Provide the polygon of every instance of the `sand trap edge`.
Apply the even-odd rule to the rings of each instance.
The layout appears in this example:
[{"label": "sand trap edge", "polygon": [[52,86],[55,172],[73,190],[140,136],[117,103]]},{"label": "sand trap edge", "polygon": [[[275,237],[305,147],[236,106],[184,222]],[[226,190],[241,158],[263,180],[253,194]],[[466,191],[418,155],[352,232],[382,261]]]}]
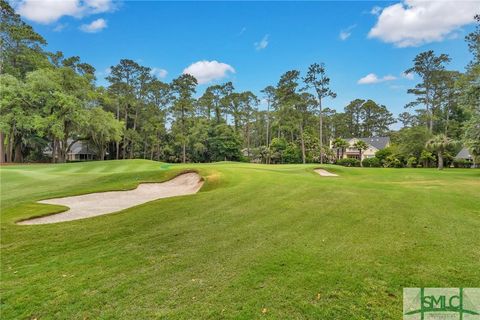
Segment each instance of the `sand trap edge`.
[{"label": "sand trap edge", "polygon": [[[159,182],[139,182],[134,188],[125,190],[112,190],[86,193],[77,195],[54,198],[44,199],[37,201],[35,203],[54,205],[60,208],[54,212],[43,215],[30,217],[13,222],[18,225],[26,225],[49,224],[87,219],[98,216],[117,213],[127,209],[142,205],[146,203],[166,198],[197,194],[202,188],[206,180],[196,170],[185,170],[166,180]],[[127,206],[121,207],[117,210],[105,212],[89,213],[84,216],[79,215],[73,216],[69,216],[63,220],[54,219],[61,215],[66,215],[72,211],[75,211],[75,204],[71,208],[68,204],[60,203],[52,203],[59,201],[65,201],[66,199],[101,196],[107,194],[114,195],[117,197],[121,197],[125,194],[137,192],[143,188],[154,187],[163,187],[174,184],[176,181],[193,174],[196,179],[194,184],[186,185],[185,190],[189,187],[194,189],[188,191],[184,190],[176,193],[171,190],[165,190],[168,192],[161,193],[147,199]],[[172,189],[181,187],[182,183],[170,187]],[[48,222],[50,219],[55,221]],[[104,206],[99,207],[104,209]]]},{"label": "sand trap edge", "polygon": [[313,170],[315,171],[313,172],[315,172],[321,176],[326,177],[338,177],[338,175],[330,172],[324,169],[318,168]]}]

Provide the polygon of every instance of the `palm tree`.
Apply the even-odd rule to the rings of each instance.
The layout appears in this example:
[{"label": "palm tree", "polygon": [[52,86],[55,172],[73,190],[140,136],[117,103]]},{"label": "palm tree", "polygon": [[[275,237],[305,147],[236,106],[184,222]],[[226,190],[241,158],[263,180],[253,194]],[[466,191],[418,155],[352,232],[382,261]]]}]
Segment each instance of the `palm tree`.
[{"label": "palm tree", "polygon": [[340,144],[340,140],[344,140],[340,138],[336,138],[332,143],[332,148],[335,148],[336,149],[337,159],[338,161],[339,157],[339,153],[340,149],[339,144]]},{"label": "palm tree", "polygon": [[433,151],[437,153],[438,165],[438,170],[442,170],[444,166],[443,159],[443,155],[446,149],[451,146],[455,144],[455,142],[449,138],[444,134],[438,134],[427,141],[426,146],[426,148]]},{"label": "palm tree", "polygon": [[341,157],[343,158],[345,152],[348,147],[350,147],[350,146],[349,142],[345,141],[347,140],[341,139],[341,141],[338,145],[341,150]]},{"label": "palm tree", "polygon": [[362,157],[362,153],[363,151],[368,149],[369,148],[368,144],[361,140],[359,140],[355,142],[353,146],[354,148],[358,149],[360,158],[360,164],[363,168]]},{"label": "palm tree", "polygon": [[343,158],[344,150],[349,147],[349,143],[345,140],[341,138],[336,138],[332,143],[332,147],[336,149],[337,155],[337,160],[340,159],[340,150]]}]

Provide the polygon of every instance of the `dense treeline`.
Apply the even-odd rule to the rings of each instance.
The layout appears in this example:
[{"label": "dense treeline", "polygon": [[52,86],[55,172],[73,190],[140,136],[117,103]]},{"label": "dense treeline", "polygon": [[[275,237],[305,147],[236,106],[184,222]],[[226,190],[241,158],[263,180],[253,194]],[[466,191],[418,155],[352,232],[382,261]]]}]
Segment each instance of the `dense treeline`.
[{"label": "dense treeline", "polygon": [[[403,165],[420,159],[423,153],[446,149],[441,153],[457,151],[459,147],[450,141],[461,141],[477,156],[480,148],[479,121],[480,106],[479,29],[467,36],[467,42],[474,57],[464,73],[445,70],[450,58],[443,54],[438,56],[432,51],[422,52],[415,58],[413,67],[405,72],[417,74],[422,81],[409,91],[416,99],[406,107],[415,109],[413,113],[403,112],[397,120],[386,107],[371,100],[357,99],[348,104],[342,112],[323,107],[324,98],[335,98],[324,64],[313,63],[304,74],[296,70],[288,71],[281,76],[277,84],[265,87],[258,96],[249,91],[237,92],[231,82],[209,86],[204,92],[197,92],[197,79],[185,73],[167,84],[155,77],[150,68],[128,59],[122,59],[111,70],[106,79],[110,85],[103,87],[95,85],[95,68],[76,57],[65,57],[61,52],[51,53],[44,50],[46,41],[21,19],[4,0],[0,0],[1,6],[1,66],[0,153],[2,162],[46,161],[65,162],[69,151],[75,141],[84,141],[95,151],[97,160],[143,158],[174,162],[204,162],[226,160],[260,161],[266,163],[297,163],[333,161],[336,151],[330,149],[330,142],[336,138],[363,137],[391,135],[394,144],[388,152]],[[404,126],[399,132],[391,132],[390,128],[398,119]],[[433,137],[443,140],[446,145],[426,144]],[[440,160],[430,153],[432,163]],[[267,108],[259,108],[260,100]]]}]

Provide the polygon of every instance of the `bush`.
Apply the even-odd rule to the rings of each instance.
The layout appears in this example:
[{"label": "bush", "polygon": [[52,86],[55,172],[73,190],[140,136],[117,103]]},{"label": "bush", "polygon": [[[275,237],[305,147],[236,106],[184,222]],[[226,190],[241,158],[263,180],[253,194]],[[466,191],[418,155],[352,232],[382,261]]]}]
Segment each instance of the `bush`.
[{"label": "bush", "polygon": [[339,165],[347,167],[358,167],[360,166],[360,162],[358,159],[352,158],[344,158],[342,159],[338,159],[336,162],[337,165]]},{"label": "bush", "polygon": [[453,162],[454,167],[457,168],[470,168],[472,166],[472,162],[465,159],[454,159]]},{"label": "bush", "polygon": [[390,155],[385,159],[384,166],[390,168],[402,168],[403,166],[402,161],[399,159],[394,155]]},{"label": "bush", "polygon": [[454,161],[454,156],[448,151],[443,154],[444,159],[444,166],[447,167],[451,167]]},{"label": "bush", "polygon": [[417,158],[413,156],[412,156],[408,158],[407,163],[407,167],[412,168],[417,167],[418,161],[417,163]]},{"label": "bush", "polygon": [[363,168],[364,167],[380,167],[381,165],[380,159],[376,158],[377,157],[373,157],[371,158],[367,158],[362,161]]},{"label": "bush", "polygon": [[423,150],[419,159],[419,162],[422,162],[422,166],[426,168],[428,167],[436,161],[436,157],[430,152],[425,150]]},{"label": "bush", "polygon": [[379,159],[382,164],[385,160],[386,160],[388,156],[392,155],[394,153],[392,147],[388,147],[386,148],[385,148],[376,152],[375,155],[375,157]]},{"label": "bush", "polygon": [[301,163],[302,161],[302,157],[300,148],[299,148],[293,143],[288,143],[284,151],[283,155],[283,159],[284,163]]}]

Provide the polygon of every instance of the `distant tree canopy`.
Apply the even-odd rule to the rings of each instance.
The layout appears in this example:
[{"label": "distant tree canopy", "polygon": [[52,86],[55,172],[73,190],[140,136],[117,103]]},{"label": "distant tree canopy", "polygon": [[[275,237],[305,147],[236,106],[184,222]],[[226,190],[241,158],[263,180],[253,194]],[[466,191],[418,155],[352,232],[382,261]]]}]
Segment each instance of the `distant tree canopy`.
[{"label": "distant tree canopy", "polygon": [[[473,56],[464,73],[446,70],[451,57],[429,51],[418,54],[408,72],[415,73],[420,80],[414,88],[408,90],[415,98],[406,107],[415,111],[401,113],[396,120],[385,105],[369,99],[355,99],[346,105],[342,112],[329,108],[327,98],[332,99],[337,95],[331,88],[325,63],[312,63],[304,73],[298,70],[290,70],[281,75],[276,85],[268,85],[258,96],[250,91],[237,91],[232,82],[211,85],[199,93],[196,78],[188,74],[181,75],[169,83],[163,82],[154,76],[151,68],[129,59],[122,59],[110,68],[106,87],[96,85],[95,68],[78,57],[65,57],[62,52],[46,52],[46,40],[15,13],[7,1],[0,0],[0,48],[0,162],[48,161],[65,162],[73,144],[78,141],[89,145],[99,160],[112,159],[145,158],[171,162],[205,162],[227,160],[272,163],[321,162],[340,157],[347,146],[344,139],[354,137],[391,136],[393,145],[388,157],[397,157],[400,163],[421,163],[420,158],[426,155],[426,142],[435,135],[442,134],[455,141],[462,141],[475,156],[479,154],[478,134],[480,106],[479,26],[466,37],[468,47]],[[390,130],[397,119],[403,126],[397,133]],[[446,143],[445,154],[459,149]],[[334,141],[334,151],[330,150],[330,141]],[[356,145],[362,153],[366,146]]]}]

